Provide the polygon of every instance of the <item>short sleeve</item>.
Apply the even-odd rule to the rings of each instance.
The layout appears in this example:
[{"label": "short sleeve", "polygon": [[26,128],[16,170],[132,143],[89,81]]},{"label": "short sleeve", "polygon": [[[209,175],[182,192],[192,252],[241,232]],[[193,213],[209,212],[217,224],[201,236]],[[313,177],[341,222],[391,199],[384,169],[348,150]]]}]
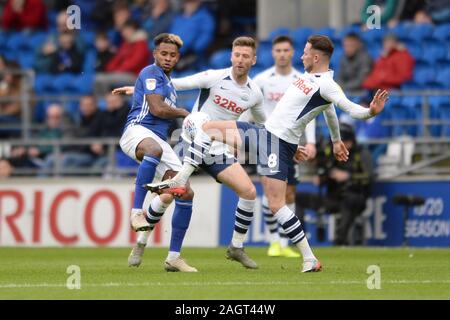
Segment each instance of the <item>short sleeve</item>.
[{"label": "short sleeve", "polygon": [[142,71],[139,77],[142,81],[144,93],[146,95],[156,94],[164,96],[164,92],[165,78],[161,71],[151,68]]}]

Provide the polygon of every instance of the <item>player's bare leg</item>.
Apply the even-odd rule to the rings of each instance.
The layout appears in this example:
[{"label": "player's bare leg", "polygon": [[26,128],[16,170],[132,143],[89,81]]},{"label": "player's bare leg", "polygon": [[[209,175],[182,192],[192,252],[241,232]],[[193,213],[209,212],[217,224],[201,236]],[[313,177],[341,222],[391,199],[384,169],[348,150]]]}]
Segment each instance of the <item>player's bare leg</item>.
[{"label": "player's bare leg", "polygon": [[321,267],[320,263],[313,253],[306,238],[298,218],[294,214],[286,205],[286,190],[287,186],[286,182],[274,178],[266,177],[267,180],[265,184],[265,194],[267,195],[270,209],[277,218],[277,220],[291,240],[299,249],[303,257],[303,265],[302,272],[307,272],[320,271]]},{"label": "player's bare leg", "polygon": [[243,244],[247,232],[253,219],[256,196],[256,188],[242,167],[239,163],[235,163],[218,174],[217,179],[235,191],[239,198],[236,211],[234,230],[231,243],[227,250],[226,255],[227,259],[238,261],[245,267],[250,269],[254,269],[258,268],[257,264],[247,255],[243,248]]}]

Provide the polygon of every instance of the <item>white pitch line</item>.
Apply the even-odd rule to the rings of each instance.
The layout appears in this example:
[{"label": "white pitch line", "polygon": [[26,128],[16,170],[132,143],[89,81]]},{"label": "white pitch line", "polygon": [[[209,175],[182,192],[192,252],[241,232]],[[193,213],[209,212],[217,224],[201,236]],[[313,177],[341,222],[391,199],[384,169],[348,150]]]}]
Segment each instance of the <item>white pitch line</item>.
[{"label": "white pitch line", "polygon": [[[163,282],[124,283],[117,282],[103,283],[87,283],[85,284],[81,283],[81,287],[141,287],[164,286],[240,286],[245,285],[249,286],[274,285],[336,285],[334,284],[342,285],[357,284],[366,285],[366,281],[348,280],[336,281],[313,281],[291,282],[171,282],[167,283]],[[27,283],[10,283],[6,284],[0,284],[0,289],[29,288],[61,288],[66,287],[66,284],[36,283],[37,284]],[[393,280],[381,281],[382,284],[450,284],[450,279],[446,280]]]}]

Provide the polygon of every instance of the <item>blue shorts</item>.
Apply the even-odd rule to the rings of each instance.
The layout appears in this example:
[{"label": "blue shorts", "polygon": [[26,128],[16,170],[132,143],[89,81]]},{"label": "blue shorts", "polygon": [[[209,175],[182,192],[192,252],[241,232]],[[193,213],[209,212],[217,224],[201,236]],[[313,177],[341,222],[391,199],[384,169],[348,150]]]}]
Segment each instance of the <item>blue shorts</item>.
[{"label": "blue shorts", "polygon": [[[221,183],[217,178],[218,174],[224,170],[238,161],[237,161],[236,157],[226,153],[224,154],[220,154],[216,155],[208,154],[205,158],[203,163],[198,166],[212,177],[218,182]],[[174,148],[174,150],[182,163],[184,157],[187,153],[187,149],[191,146],[186,142],[180,138],[180,140]]]},{"label": "blue shorts", "polygon": [[[249,153],[249,162],[258,164],[260,175],[284,181],[288,181],[288,177],[295,177],[295,170],[293,158],[297,149],[297,144],[291,144],[281,139],[268,131],[263,127],[262,127],[245,122],[236,121],[237,128],[240,132],[241,138],[245,152]],[[252,157],[257,157],[256,162]]]}]

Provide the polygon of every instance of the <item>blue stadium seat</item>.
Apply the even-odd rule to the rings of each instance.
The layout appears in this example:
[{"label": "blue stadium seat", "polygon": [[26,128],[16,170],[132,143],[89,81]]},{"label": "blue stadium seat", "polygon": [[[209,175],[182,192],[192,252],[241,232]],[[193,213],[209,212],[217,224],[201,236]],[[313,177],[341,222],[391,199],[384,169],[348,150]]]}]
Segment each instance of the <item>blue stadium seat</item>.
[{"label": "blue stadium seat", "polygon": [[224,49],[222,50],[217,51],[210,57],[209,62],[211,68],[216,69],[221,69],[230,66],[231,62],[230,63],[231,55],[231,50],[229,49]]},{"label": "blue stadium seat", "polygon": [[[88,48],[94,48],[95,46],[95,32],[91,31],[84,31],[81,33],[80,34],[85,44]],[[84,8],[83,9],[84,11]]]},{"label": "blue stadium seat", "polygon": [[26,51],[20,51],[22,52],[18,52],[18,62],[22,69],[32,69],[33,65],[34,67],[35,58],[35,54],[34,52]]},{"label": "blue stadium seat", "polygon": [[290,34],[294,42],[295,47],[301,47],[303,53],[303,49],[309,36],[313,33],[313,29],[308,27],[301,27],[292,31]]},{"label": "blue stadium seat", "polygon": [[440,118],[442,121],[446,121],[449,123],[446,123],[442,124],[441,129],[441,135],[445,137],[450,137],[450,103],[448,95],[446,98],[447,98],[445,102],[441,105],[440,106]]},{"label": "blue stadium seat", "polygon": [[80,94],[82,95],[87,94],[91,94],[93,90],[94,77],[94,73],[84,73],[80,75],[76,75],[72,76],[72,81],[69,81],[64,88],[66,93],[73,94]]},{"label": "blue stadium seat", "polygon": [[252,67],[249,73],[250,77],[253,78],[257,75],[265,70],[266,69],[258,66],[253,66],[255,67]]},{"label": "blue stadium seat", "polygon": [[91,73],[95,71],[96,55],[97,55],[96,50],[90,49],[92,50],[88,50],[85,55],[83,65],[83,72],[86,73]]},{"label": "blue stadium seat", "polygon": [[368,53],[373,60],[377,60],[379,58],[382,51],[382,49],[381,45],[377,43],[370,44],[372,45],[367,46],[367,49]]},{"label": "blue stadium seat", "polygon": [[424,62],[423,58],[422,47],[422,46],[413,42],[410,42],[406,44],[406,45],[409,52],[414,58],[417,64],[419,62]]},{"label": "blue stadium seat", "polygon": [[430,65],[434,65],[438,62],[441,62],[446,60],[446,55],[447,53],[445,47],[440,44],[435,43],[435,42],[426,41],[422,43],[423,53],[424,53],[421,59]]},{"label": "blue stadium seat", "polygon": [[257,55],[257,60],[256,65],[261,68],[267,68],[271,67],[274,63],[271,50],[258,50]]},{"label": "blue stadium seat", "polygon": [[431,40],[433,35],[434,27],[432,24],[414,24],[410,29],[407,35],[407,38],[417,43],[421,43],[427,40]]},{"label": "blue stadium seat", "polygon": [[273,39],[277,37],[282,35],[286,35],[286,36],[290,35],[291,31],[289,28],[285,27],[281,27],[273,30],[269,33],[268,39],[271,43],[273,40]]},{"label": "blue stadium seat", "polygon": [[341,48],[337,47],[336,47],[331,58],[330,62],[331,70],[332,68],[335,72],[335,74],[338,73],[340,64],[340,61],[343,55],[343,51]]},{"label": "blue stadium seat", "polygon": [[315,34],[328,36],[333,42],[336,42],[336,40],[338,37],[336,35],[336,29],[335,29],[331,27],[323,27],[315,30]]},{"label": "blue stadium seat", "polygon": [[439,69],[439,70],[436,77],[436,81],[439,87],[443,88],[450,89],[450,64],[448,67]]},{"label": "blue stadium seat", "polygon": [[393,28],[387,29],[386,33],[392,33],[396,35],[401,41],[405,42],[409,41],[409,33],[411,32],[412,24],[404,23],[400,23]]},{"label": "blue stadium seat", "polygon": [[383,37],[386,33],[386,29],[382,28],[384,29],[374,29],[368,30],[364,32],[361,32],[360,35],[362,39],[366,44],[368,46],[370,46],[374,44],[378,44],[379,45],[382,41]]},{"label": "blue stadium seat", "polygon": [[54,76],[50,74],[37,74],[35,78],[35,80],[34,89],[37,94],[42,94],[42,95],[55,93],[55,89],[54,85],[55,81],[54,80]]},{"label": "blue stadium seat", "polygon": [[[431,96],[428,98],[429,106],[429,118],[435,120],[440,119],[445,120],[446,112],[447,109],[450,109],[450,96]],[[429,129],[432,136],[440,136],[442,130],[446,130],[444,125],[430,125]]]},{"label": "blue stadium seat", "polygon": [[433,88],[436,84],[436,73],[433,67],[418,67],[414,69],[413,79],[414,83],[420,88]]},{"label": "blue stadium seat", "polygon": [[63,74],[53,75],[53,79],[54,83],[53,82],[52,86],[57,93],[68,93],[75,94],[74,92],[70,92],[70,91],[69,87],[71,87],[75,79],[75,75],[74,75],[70,73],[61,73]]},{"label": "blue stadium seat", "polygon": [[339,30],[336,30],[335,32],[336,40],[342,41],[343,38],[349,33],[355,33],[359,35],[361,34],[361,27],[358,25],[348,25]]},{"label": "blue stadium seat", "polygon": [[432,35],[432,38],[439,42],[448,42],[446,41],[450,40],[450,24],[445,24],[435,27],[434,31]]}]

